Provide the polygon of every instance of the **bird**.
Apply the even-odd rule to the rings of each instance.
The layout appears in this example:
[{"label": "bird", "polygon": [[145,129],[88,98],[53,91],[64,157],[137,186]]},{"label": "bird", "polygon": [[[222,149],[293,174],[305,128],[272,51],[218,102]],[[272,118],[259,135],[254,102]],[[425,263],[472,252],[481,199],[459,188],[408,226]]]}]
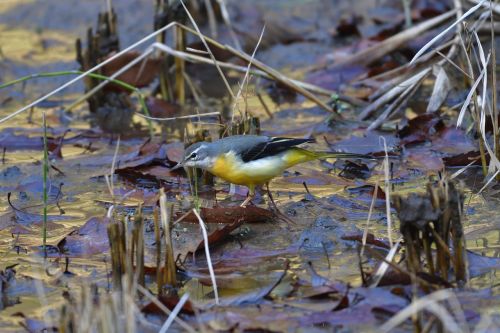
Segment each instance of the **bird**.
[{"label": "bird", "polygon": [[183,167],[193,167],[202,169],[228,182],[239,185],[245,185],[248,189],[248,196],[240,206],[245,208],[255,196],[255,186],[268,185],[270,180],[281,175],[287,169],[298,164],[319,159],[336,158],[371,158],[370,156],[352,153],[340,152],[320,152],[312,151],[299,147],[302,144],[315,142],[315,139],[274,137],[259,135],[234,135],[211,142],[198,142],[191,145],[185,150],[182,160],[175,166],[171,170]]}]

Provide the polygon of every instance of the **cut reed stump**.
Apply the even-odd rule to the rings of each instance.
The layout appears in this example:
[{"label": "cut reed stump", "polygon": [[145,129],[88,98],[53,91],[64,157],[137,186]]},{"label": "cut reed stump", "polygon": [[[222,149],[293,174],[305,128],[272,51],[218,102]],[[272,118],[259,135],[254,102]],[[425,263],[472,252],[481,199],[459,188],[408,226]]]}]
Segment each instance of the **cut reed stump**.
[{"label": "cut reed stump", "polygon": [[144,247],[144,220],[142,214],[142,204],[140,204],[137,210],[137,213],[134,219],[134,222],[132,234],[130,260],[133,264],[135,258],[135,265],[132,266],[135,267],[135,275],[136,273],[138,283],[142,286],[145,287]]},{"label": "cut reed stump", "polygon": [[[106,85],[104,89],[98,88],[103,82],[94,76],[89,75],[84,78],[85,88],[85,93],[84,97],[87,101],[94,125],[98,125],[104,132],[114,134],[126,133],[130,128],[135,108],[128,91],[124,90],[122,86],[111,83]],[[87,32],[87,44],[84,50],[80,39],[76,39],[76,59],[80,66],[80,71],[85,72],[93,68],[112,55],[120,50],[119,39],[117,25],[117,16],[112,8],[107,12],[98,14],[97,28],[95,34],[90,27]],[[98,75],[110,76],[115,73],[106,73],[122,62],[128,63],[127,55],[125,54],[107,66],[108,70],[104,67],[94,72]],[[77,105],[79,101],[70,106],[70,109]]]},{"label": "cut reed stump", "polygon": [[426,275],[461,286],[467,281],[466,260],[466,252],[462,221],[462,216],[464,197],[463,192],[457,184],[451,181],[441,180],[427,184],[427,192],[422,194],[412,193],[404,198],[399,196],[394,198],[394,205],[400,221],[400,228],[404,241],[406,254],[405,259],[408,271],[416,275]]},{"label": "cut reed stump", "polygon": [[112,223],[108,225],[108,235],[110,246],[111,253],[112,273],[112,277],[113,289],[118,291],[122,290],[122,277],[126,272],[126,234],[125,229],[123,223]]},{"label": "cut reed stump", "polygon": [[144,248],[144,222],[142,214],[142,205],[139,205],[133,223],[128,224],[128,218],[123,221],[110,223],[107,228],[110,249],[112,269],[112,277],[113,289],[117,291],[122,291],[125,286],[131,287],[135,281],[142,286],[145,286]]},{"label": "cut reed stump", "polygon": [[[119,40],[117,33],[117,15],[112,9],[111,12],[99,13],[96,32],[94,33],[91,27],[87,31],[87,48],[83,50],[81,39],[76,39],[76,58],[81,67],[80,68],[81,71],[86,71],[96,66],[106,57],[111,53],[120,51]],[[102,105],[105,93],[104,91],[98,91],[88,99],[89,108],[91,113],[96,113],[98,108]],[[84,78],[85,86],[85,92],[90,91],[100,83],[97,79],[90,77]],[[100,70],[98,73],[102,74]]]}]

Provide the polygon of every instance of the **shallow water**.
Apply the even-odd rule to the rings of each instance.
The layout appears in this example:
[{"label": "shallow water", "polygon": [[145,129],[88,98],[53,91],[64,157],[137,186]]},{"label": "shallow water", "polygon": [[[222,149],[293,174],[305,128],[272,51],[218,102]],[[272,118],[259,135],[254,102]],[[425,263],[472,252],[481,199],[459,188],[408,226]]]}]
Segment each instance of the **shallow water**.
[{"label": "shallow water", "polygon": [[[19,148],[7,150],[0,168],[0,270],[15,264],[16,277],[3,295],[0,305],[0,327],[2,331],[17,331],[24,319],[16,314],[38,319],[57,318],[57,310],[63,302],[62,291],[78,292],[83,284],[93,283],[103,290],[109,289],[110,256],[108,250],[89,254],[88,248],[83,248],[82,253],[66,255],[59,253],[56,247],[62,239],[94,217],[103,217],[113,202],[103,175],[110,173],[116,142],[89,135],[85,105],[75,110],[62,152],[64,157],[50,162],[65,174],[50,170],[50,194],[48,243],[50,256],[48,273],[43,267],[41,256],[42,184],[41,110],[47,113],[49,135],[58,136],[67,128],[59,109],[79,96],[83,86],[77,84],[41,107],[35,109],[29,125],[26,113],[0,125],[0,136],[19,134]],[[277,283],[271,296],[276,304],[290,292],[294,281],[313,285],[320,278],[348,283],[354,288],[361,285],[357,242],[341,240],[345,234],[359,234],[365,227],[372,195],[353,193],[348,190],[377,182],[383,186],[384,174],[381,164],[373,163],[369,179],[349,179],[338,175],[343,163],[314,162],[294,167],[270,184],[278,208],[296,224],[288,224],[282,221],[244,225],[212,253],[222,303],[229,307],[245,303],[251,304],[266,295],[267,288]],[[0,3],[0,33],[2,82],[36,72],[75,68],[73,44],[75,37],[84,35],[86,28],[94,25],[97,12],[103,9],[103,1],[27,1]],[[323,135],[333,142],[363,133],[363,126],[350,124],[328,127],[325,121],[329,115],[303,100],[280,107],[274,118],[268,120],[256,98],[250,97],[247,105],[262,118],[263,134],[302,136],[312,134],[319,140],[309,148],[327,150]],[[466,181],[466,227],[468,248],[484,255],[499,257],[500,237],[498,230],[500,220],[494,191],[486,196],[473,195],[477,192],[477,171],[472,171],[463,177]],[[273,46],[258,54],[271,65],[298,78],[303,77],[300,67],[310,65],[324,53],[326,36],[319,33],[315,42]],[[281,14],[281,23],[292,27],[306,36],[315,34],[312,25],[325,1],[258,1],[258,5],[267,8],[270,16]],[[122,45],[128,45],[150,32],[152,7],[142,1],[126,0],[115,3],[121,26]],[[67,80],[67,76],[53,79],[39,79],[11,89],[0,90],[0,116],[4,116]],[[155,195],[159,185],[146,177],[135,182],[115,175],[114,180],[115,193],[120,196],[133,190],[137,191],[115,208],[119,216],[132,214],[138,203]],[[185,262],[186,276],[182,292],[190,292],[193,302],[210,303],[213,296],[203,255]],[[401,195],[424,190],[431,170],[415,170],[410,162],[397,164],[391,192]],[[192,198],[185,177],[179,185],[177,177],[166,176],[162,180],[167,186],[169,199],[179,211],[180,197]],[[174,228],[174,240],[181,254],[187,242],[200,239],[198,226],[182,222]],[[384,200],[377,200],[369,227],[370,232],[381,238],[388,236]],[[491,288],[493,309],[499,281],[495,269],[472,280],[471,288]],[[151,225],[151,209],[146,207],[146,266],[154,266],[154,234]],[[122,139],[118,155],[124,162],[138,151],[145,138]],[[318,25],[325,26],[353,2],[341,1],[326,15],[322,15]],[[242,200],[243,196],[228,198],[228,184],[217,182],[218,200],[225,202]],[[359,15],[364,15],[377,1],[360,3]],[[207,322],[216,321],[218,309],[201,316]],[[365,153],[362,143],[341,148]],[[372,259],[365,263],[365,268],[374,268],[377,262]],[[11,202],[18,210],[14,211],[8,203],[7,193],[11,193]],[[314,51],[302,56],[304,47],[312,47]],[[69,258],[69,274],[65,273],[65,257]],[[394,240],[399,238],[396,222],[393,231]],[[257,204],[266,208],[266,196]],[[134,12],[134,19],[128,19],[129,12]],[[238,193],[245,195],[245,189],[237,189]],[[391,221],[398,221],[393,211]],[[148,287],[155,290],[152,280]],[[307,183],[308,194],[302,182]],[[249,306],[248,313],[256,310]]]}]

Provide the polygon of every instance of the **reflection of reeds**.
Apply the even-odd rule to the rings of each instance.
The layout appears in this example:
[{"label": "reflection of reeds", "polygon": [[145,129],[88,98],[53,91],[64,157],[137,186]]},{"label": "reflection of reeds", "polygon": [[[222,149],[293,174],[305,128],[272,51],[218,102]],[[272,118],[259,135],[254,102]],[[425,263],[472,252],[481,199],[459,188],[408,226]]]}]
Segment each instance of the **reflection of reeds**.
[{"label": "reflection of reeds", "polygon": [[[463,194],[455,183],[445,180],[441,180],[435,183],[428,183],[426,194],[412,194],[406,198],[396,197],[394,201],[400,222],[400,227],[405,243],[407,269],[414,274],[424,273],[430,276],[439,276],[442,281],[449,282],[453,281],[458,284],[464,283],[467,279],[465,260],[465,247],[462,222]],[[449,272],[453,267],[454,277],[450,279]]]},{"label": "reflection of reeds", "polygon": [[[462,222],[462,213],[464,196],[460,188],[453,182],[444,179],[429,183],[425,194],[417,194],[413,193],[404,198],[399,196],[394,198],[394,205],[400,221],[400,230],[404,240],[405,248],[405,262],[413,284],[413,300],[412,305],[419,302],[417,292],[418,287],[427,292],[447,287],[452,285],[463,286],[469,278],[466,269],[466,253]],[[423,331],[423,314],[420,310],[408,311],[407,317],[411,317],[416,331]],[[439,332],[448,324],[447,319],[435,323]],[[452,268],[454,275],[449,275]],[[397,321],[394,316],[390,321]]]},{"label": "reflection of reeds", "polygon": [[[168,203],[163,188],[160,191],[160,213],[161,225],[163,229],[164,240],[165,246],[165,262],[164,267],[163,274],[161,278],[161,284],[158,285],[159,291],[165,285],[172,287],[177,287],[176,266],[174,256],[172,238],[171,231],[171,227],[173,212],[173,203]],[[160,269],[161,265],[156,268]]]}]

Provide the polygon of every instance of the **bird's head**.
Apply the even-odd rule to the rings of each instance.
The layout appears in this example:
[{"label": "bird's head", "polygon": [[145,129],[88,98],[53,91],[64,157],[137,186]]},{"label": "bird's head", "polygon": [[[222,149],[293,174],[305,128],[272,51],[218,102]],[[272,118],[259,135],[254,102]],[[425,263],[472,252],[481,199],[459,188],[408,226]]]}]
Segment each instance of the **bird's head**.
[{"label": "bird's head", "polygon": [[184,153],[183,160],[177,165],[173,168],[176,169],[182,167],[194,167],[204,169],[208,169],[212,166],[215,161],[215,157],[212,153],[213,150],[210,143],[206,142],[199,142],[190,146],[186,149]]}]

